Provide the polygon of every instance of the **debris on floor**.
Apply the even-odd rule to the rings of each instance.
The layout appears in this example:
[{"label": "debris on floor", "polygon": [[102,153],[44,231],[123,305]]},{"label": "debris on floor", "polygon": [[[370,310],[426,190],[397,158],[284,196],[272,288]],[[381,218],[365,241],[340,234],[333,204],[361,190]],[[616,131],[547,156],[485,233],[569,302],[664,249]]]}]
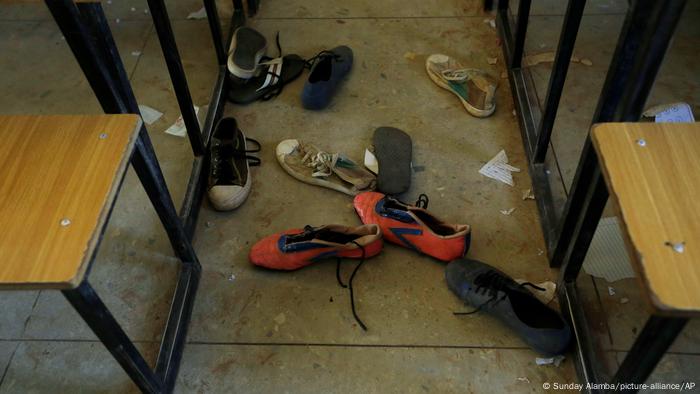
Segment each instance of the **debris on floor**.
[{"label": "debris on floor", "polygon": [[285,323],[286,319],[286,317],[284,313],[280,313],[273,319],[276,323],[280,325]]},{"label": "debris on floor", "polygon": [[151,125],[157,121],[162,117],[163,113],[153,108],[139,103],[138,107],[141,114],[143,120],[147,125]]},{"label": "debris on floor", "polygon": [[534,200],[535,198],[534,194],[531,188],[523,191],[522,199],[524,200],[528,200],[529,199]]},{"label": "debris on floor", "polygon": [[487,18],[482,21],[485,23],[490,25],[488,26],[490,26],[495,29],[496,28],[496,24],[495,19],[491,18]]},{"label": "debris on floor", "polygon": [[206,9],[203,7],[197,11],[189,13],[186,19],[195,19],[195,20],[199,19],[203,19],[207,17]]},{"label": "debris on floor", "polygon": [[132,56],[136,56],[137,57],[141,55],[141,51],[132,51],[131,54]]},{"label": "debris on floor", "polygon": [[512,208],[505,210],[500,210],[500,213],[507,216],[511,215],[515,210],[516,208],[512,207],[514,208]]},{"label": "debris on floor", "polygon": [[665,104],[654,106],[643,112],[643,118],[651,119],[658,123],[690,122],[695,122],[691,107],[687,103],[681,102],[676,102],[678,103]]},{"label": "debris on floor", "polygon": [[234,274],[232,274],[228,277],[228,281],[233,282],[235,279],[236,278]]},{"label": "debris on floor", "polygon": [[625,304],[629,302],[629,298],[623,297],[620,300],[620,304]]},{"label": "debris on floor", "polygon": [[610,286],[608,286],[608,294],[611,296],[615,296],[616,293],[614,288]]},{"label": "debris on floor", "polygon": [[[184,137],[187,131],[184,122],[182,115],[180,115],[176,121],[169,127],[165,131],[165,133],[170,134],[175,136]],[[195,105],[194,108],[195,114],[198,115],[199,113],[199,107]]]},{"label": "debris on floor", "polygon": [[518,377],[517,380],[520,381],[528,383],[531,383],[529,379],[526,377]]},{"label": "debris on floor", "polygon": [[416,57],[416,53],[409,51],[407,52],[405,52],[403,56],[405,57],[403,58],[410,60],[414,60]]},{"label": "debris on floor", "polygon": [[509,165],[508,162],[508,158],[505,150],[501,150],[500,152],[482,167],[479,171],[479,173],[487,177],[498,180],[511,186],[515,186],[513,181],[512,172],[520,172],[520,169]]},{"label": "debris on floor", "polygon": [[592,66],[593,64],[591,60],[586,58],[581,58],[580,61],[581,64],[588,66]]},{"label": "debris on floor", "polygon": [[491,65],[495,65],[496,64],[498,59],[495,57],[487,57],[487,63]]},{"label": "debris on floor", "polygon": [[541,358],[539,357],[535,359],[536,364],[540,366],[545,365],[552,365],[552,364],[557,367],[560,365],[565,358],[565,356],[561,355],[557,356],[556,356],[548,358]]},{"label": "debris on floor", "polygon": [[[551,63],[555,61],[556,52],[552,51],[545,52],[524,56],[523,62],[525,66],[534,66],[543,63]],[[576,55],[572,55],[571,60],[572,63],[578,63],[582,64],[586,66],[592,66],[593,62],[589,59],[580,57]]]}]

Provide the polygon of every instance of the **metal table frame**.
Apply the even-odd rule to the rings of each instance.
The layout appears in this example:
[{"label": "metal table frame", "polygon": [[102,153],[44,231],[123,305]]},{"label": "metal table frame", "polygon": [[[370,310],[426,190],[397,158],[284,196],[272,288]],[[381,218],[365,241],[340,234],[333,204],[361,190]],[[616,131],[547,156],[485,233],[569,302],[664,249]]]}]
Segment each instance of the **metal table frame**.
[{"label": "metal table frame", "polygon": [[[204,127],[200,130],[184,71],[163,0],[148,0],[149,7],[187,131],[194,156],[192,170],[183,204],[178,215],[164,179],[145,126],[140,131],[131,162],[166,231],[175,253],[181,262],[178,279],[155,368],[150,367],[95,292],[86,279],[77,288],[61,291],[142,392],[172,392],[176,380],[201,271],[201,267],[192,246],[192,240],[206,184],[209,142],[213,128],[223,113],[228,83],[224,48],[228,48],[234,29],[246,23],[242,0],[233,0],[234,10],[229,30],[225,40],[222,34],[215,0],[203,0],[214,44],[219,70],[218,77],[212,91],[211,100]],[[71,0],[44,0],[64,36],[105,113],[113,114],[124,113],[139,114],[138,106],[102,8],[100,2],[76,3]],[[249,14],[254,14],[258,7],[258,0],[247,0]]]},{"label": "metal table frame", "polygon": [[[583,308],[577,292],[576,281],[608,198],[608,192],[590,137],[586,138],[574,180],[561,217],[557,217],[557,208],[552,196],[551,175],[546,158],[557,112],[585,5],[585,0],[569,0],[550,78],[544,106],[540,108],[529,70],[522,67],[523,50],[527,31],[531,0],[519,0],[517,20],[513,24],[508,0],[499,0],[496,19],[508,70],[510,85],[515,104],[551,267],[562,267],[557,290],[562,311],[571,323],[575,334],[576,354],[575,361],[579,378],[585,383],[603,383],[607,380],[598,369],[597,352],[592,342]],[[686,0],[631,0],[592,123],[638,121],[640,117],[685,5]],[[648,320],[611,382],[617,384],[644,382],[687,322],[687,318],[658,316],[654,313]],[[484,0],[484,8],[489,11],[493,6],[493,0]]]}]

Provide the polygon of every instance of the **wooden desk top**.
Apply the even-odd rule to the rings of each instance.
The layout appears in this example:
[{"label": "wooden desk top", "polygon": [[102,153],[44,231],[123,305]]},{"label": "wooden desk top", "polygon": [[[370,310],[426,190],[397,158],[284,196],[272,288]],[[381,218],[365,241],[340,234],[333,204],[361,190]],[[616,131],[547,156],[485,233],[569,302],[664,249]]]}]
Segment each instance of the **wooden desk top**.
[{"label": "wooden desk top", "polygon": [[607,123],[593,126],[592,137],[611,196],[615,200],[631,257],[652,305],[659,313],[688,316],[700,313],[700,123]]},{"label": "wooden desk top", "polygon": [[141,119],[136,115],[58,116],[0,116],[0,188],[0,288],[71,288],[79,285],[88,267],[124,175],[141,125]]}]

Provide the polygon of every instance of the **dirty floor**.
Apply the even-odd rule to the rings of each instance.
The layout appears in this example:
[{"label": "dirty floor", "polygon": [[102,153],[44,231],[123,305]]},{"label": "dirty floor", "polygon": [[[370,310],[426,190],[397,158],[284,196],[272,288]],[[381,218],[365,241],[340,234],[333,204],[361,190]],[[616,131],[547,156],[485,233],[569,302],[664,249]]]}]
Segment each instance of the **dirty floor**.
[{"label": "dirty floor", "polygon": [[[557,272],[548,268],[535,202],[521,199],[530,182],[507,80],[498,89],[496,114],[487,120],[470,117],[454,96],[436,86],[425,74],[424,59],[431,53],[444,53],[462,59],[464,63],[500,75],[504,68],[496,31],[485,23],[480,1],[377,1],[361,0],[316,2],[263,0],[259,15],[248,22],[272,42],[278,31],[283,51],[309,58],[321,50],[344,44],[354,48],[355,67],[330,107],[318,113],[301,109],[300,95],[306,73],[273,100],[242,107],[228,105],[226,115],[235,116],[246,135],[262,142],[262,166],[252,170],[253,190],[247,202],[235,212],[220,213],[203,204],[194,244],[204,269],[177,385],[176,392],[369,392],[540,392],[544,382],[574,382],[576,378],[571,356],[559,366],[536,366],[534,353],[496,321],[484,315],[452,316],[465,308],[444,285],[444,264],[391,245],[363,266],[355,280],[357,310],[370,329],[365,333],[354,321],[347,292],[336,284],[334,261],[321,262],[290,274],[256,269],[247,262],[248,249],[260,237],[292,227],[330,223],[359,224],[348,196],[300,183],[280,169],[273,152],[280,139],[300,138],[360,160],[376,126],[395,126],[408,132],[414,140],[414,183],[404,199],[412,202],[421,192],[430,195],[430,210],[448,221],[471,224],[474,230],[470,257],[488,262],[516,277],[535,282],[555,280]],[[54,291],[2,292],[0,304],[0,393],[87,392],[137,392],[136,388],[61,295]],[[130,169],[90,277],[94,287],[150,362],[154,361],[174,284],[176,263],[164,233],[134,173]],[[59,31],[42,5],[0,5],[0,113],[100,113],[99,106]],[[182,200],[192,163],[188,140],[162,133],[180,115],[145,0],[112,1],[103,4],[138,101],[164,112],[163,117],[148,128],[176,205]],[[195,104],[206,104],[217,72],[207,21],[185,19],[202,4],[194,0],[166,1]],[[612,364],[628,350],[645,309],[635,298],[623,307],[597,293],[601,285],[590,278],[584,282],[598,335],[616,340],[603,349]],[[678,351],[656,372],[668,381],[699,375],[700,334],[689,325]],[[512,165],[521,168],[512,187],[481,176],[477,170],[500,150],[506,149]],[[561,18],[557,7],[544,7],[543,18]],[[231,6],[221,2],[222,20],[227,20]],[[499,211],[516,208],[509,216]],[[486,60],[497,56],[495,66]]]}]

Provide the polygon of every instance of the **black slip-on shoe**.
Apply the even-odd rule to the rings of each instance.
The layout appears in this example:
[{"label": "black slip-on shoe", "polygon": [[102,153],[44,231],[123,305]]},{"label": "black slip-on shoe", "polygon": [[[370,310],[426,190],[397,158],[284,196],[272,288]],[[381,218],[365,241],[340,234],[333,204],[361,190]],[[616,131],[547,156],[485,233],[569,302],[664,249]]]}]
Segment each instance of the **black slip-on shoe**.
[{"label": "black slip-on shoe", "polygon": [[514,331],[534,350],[546,356],[552,356],[564,353],[569,346],[571,339],[571,329],[565,320],[556,312],[537,299],[525,286],[531,286],[535,291],[544,290],[528,282],[519,284],[507,275],[495,268],[479,261],[464,258],[452,261],[447,265],[445,274],[448,287],[463,301],[476,309],[470,312],[459,314],[471,314],[481,311],[493,315]]}]

